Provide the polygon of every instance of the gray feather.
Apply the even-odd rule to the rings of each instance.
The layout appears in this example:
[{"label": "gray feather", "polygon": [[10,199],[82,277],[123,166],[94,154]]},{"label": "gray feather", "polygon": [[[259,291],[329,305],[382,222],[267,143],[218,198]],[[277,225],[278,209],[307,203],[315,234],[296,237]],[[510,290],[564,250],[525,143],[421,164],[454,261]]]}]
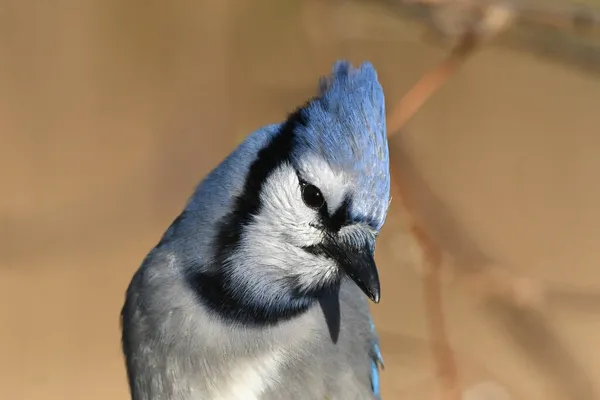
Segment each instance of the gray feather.
[{"label": "gray feather", "polygon": [[353,283],[345,280],[340,291],[340,330],[338,343],[333,343],[321,308],[317,305],[300,317],[270,329],[232,329],[209,315],[197,301],[181,279],[181,266],[173,255],[161,250],[151,253],[133,278],[123,310],[124,347],[129,354],[127,365],[133,380],[134,400],[171,400],[219,399],[212,392],[236,377],[231,374],[240,365],[268,355],[275,351],[283,350],[286,355],[276,382],[259,398],[265,400],[341,399],[374,399],[370,384],[371,347],[375,338],[370,330],[368,305],[365,297]]},{"label": "gray feather", "polygon": [[[352,229],[338,235],[341,242],[366,243],[374,249],[374,235],[382,226],[389,202],[389,166],[385,126],[383,94],[374,69],[368,63],[356,71],[343,63],[337,63],[321,94],[304,109],[310,125],[299,128],[292,154],[271,172],[256,195],[261,204],[245,222],[234,248],[218,249],[219,231],[241,201],[251,169],[260,153],[284,128],[284,124],[269,125],[254,132],[201,182],[183,212],[165,233],[160,243],[149,253],[129,285],[121,316],[123,348],[133,400],[334,399],[375,399],[371,379],[377,338],[372,328],[367,298],[355,283],[343,276],[340,284],[332,270],[332,261],[326,255],[301,250],[321,238],[313,223],[318,213],[301,204],[298,169],[321,182],[333,214],[345,196],[352,196]],[[189,273],[221,273],[243,302],[262,301],[267,307],[280,308],[270,296],[286,299],[294,291],[290,282],[302,282],[301,290],[329,279],[337,288],[317,300],[305,300],[309,306],[298,315],[271,324],[253,325],[225,318],[203,301],[203,293],[190,285]],[[232,253],[226,258],[220,253],[226,250]]]}]

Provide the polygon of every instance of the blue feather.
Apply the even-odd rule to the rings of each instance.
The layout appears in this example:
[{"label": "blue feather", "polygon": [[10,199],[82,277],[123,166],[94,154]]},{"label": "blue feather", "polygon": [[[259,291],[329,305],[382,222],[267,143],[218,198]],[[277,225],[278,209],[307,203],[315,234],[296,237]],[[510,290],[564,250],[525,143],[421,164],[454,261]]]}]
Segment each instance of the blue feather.
[{"label": "blue feather", "polygon": [[[348,61],[339,61],[334,64],[330,76],[320,81],[320,95],[305,106],[305,114],[309,123],[299,129],[298,141],[294,154],[299,159],[307,152],[317,153],[328,162],[332,169],[338,168],[353,175],[354,187],[352,213],[355,217],[369,222],[375,230],[379,231],[383,225],[389,205],[390,185],[389,156],[385,117],[385,100],[383,90],[378,81],[377,74],[372,64],[366,62],[354,69]],[[379,369],[384,365],[374,325],[371,320],[371,327],[374,339],[371,351],[371,381],[373,393],[377,399],[381,399]]]},{"label": "blue feather", "polygon": [[308,152],[317,154],[327,161],[332,169],[338,169],[351,174],[354,186],[352,213],[356,218],[368,221],[377,232],[383,225],[389,204],[390,182],[388,142],[387,143],[384,94],[373,65],[367,62],[355,69],[346,61],[338,61],[334,65],[330,76],[321,80],[320,95],[305,106],[304,112],[309,124],[298,128],[298,140],[296,144],[293,157],[299,160]]},{"label": "blue feather", "polygon": [[376,399],[380,400],[381,398],[380,392],[379,371],[379,367],[384,368],[384,363],[377,337],[374,324],[371,319],[371,329],[373,333],[375,338],[372,349],[372,355],[371,377],[372,389]]}]

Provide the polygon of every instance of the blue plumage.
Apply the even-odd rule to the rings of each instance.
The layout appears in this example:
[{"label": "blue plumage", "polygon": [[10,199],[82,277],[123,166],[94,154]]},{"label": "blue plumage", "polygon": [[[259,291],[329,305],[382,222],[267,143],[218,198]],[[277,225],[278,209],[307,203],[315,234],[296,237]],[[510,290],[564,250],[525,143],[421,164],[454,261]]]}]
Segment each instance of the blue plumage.
[{"label": "blue plumage", "polygon": [[384,361],[382,356],[376,331],[373,320],[371,318],[370,324],[372,332],[375,338],[372,348],[373,355],[372,353],[371,379],[372,389],[374,394],[378,400],[381,400],[380,389],[379,374],[379,368],[384,366]]},{"label": "blue plumage", "polygon": [[[299,131],[300,136],[297,154],[301,156],[304,148],[322,155],[332,167],[340,168],[346,172],[351,171],[355,181],[353,197],[353,213],[369,219],[374,229],[379,230],[384,223],[389,203],[390,184],[389,161],[385,113],[385,102],[383,90],[377,79],[377,74],[372,64],[366,62],[355,70],[348,61],[339,61],[334,64],[330,77],[320,80],[320,97],[309,103],[305,110],[312,123]],[[371,376],[373,393],[380,400],[379,366],[383,366],[383,360],[377,339],[373,345]],[[376,336],[374,323],[371,319],[370,325],[374,336]]]},{"label": "blue plumage", "polygon": [[[352,213],[370,220],[374,229],[379,230],[384,223],[389,203],[390,184],[389,161],[385,113],[385,102],[383,90],[377,79],[377,74],[372,64],[365,62],[355,70],[348,61],[339,61],[334,64],[330,77],[320,80],[320,96],[308,104],[305,109],[311,123],[306,127],[300,129],[296,154],[301,157],[305,149],[319,153],[333,167],[352,172],[354,181],[353,206]],[[379,366],[383,366],[383,360],[377,339],[373,345],[371,376],[373,393],[380,400]],[[374,322],[371,319],[371,330],[376,337]]]},{"label": "blue plumage", "polygon": [[346,60],[335,63],[329,76],[321,81],[318,95],[287,117],[283,123],[264,126],[250,135],[199,184],[186,206],[144,261],[130,283],[122,312],[123,346],[133,400],[183,398],[193,400],[209,398],[278,400],[283,399],[380,399],[379,369],[384,364],[367,301],[380,302],[380,281],[374,257],[376,236],[384,223],[390,200],[389,154],[386,134],[384,94],[373,66],[367,62],[355,69]]},{"label": "blue plumage", "polygon": [[384,94],[373,65],[365,61],[359,68],[353,68],[348,61],[339,61],[333,65],[331,76],[321,80],[320,95],[306,106],[305,110],[310,122],[307,126],[298,128],[298,142],[294,154],[298,157],[302,157],[305,150],[320,154],[331,166],[352,174],[353,184],[353,212],[356,216],[368,219],[376,231],[382,228],[388,208],[390,188],[389,158],[386,127]]}]

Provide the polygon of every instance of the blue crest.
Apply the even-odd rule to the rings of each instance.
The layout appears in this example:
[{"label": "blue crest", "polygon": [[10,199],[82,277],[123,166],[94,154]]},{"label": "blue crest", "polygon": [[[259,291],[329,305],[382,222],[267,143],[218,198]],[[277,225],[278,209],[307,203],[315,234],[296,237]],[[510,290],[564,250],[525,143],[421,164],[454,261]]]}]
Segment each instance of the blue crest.
[{"label": "blue crest", "polygon": [[354,182],[353,202],[351,211],[354,216],[369,222],[377,230],[381,229],[389,206],[390,190],[389,157],[386,127],[384,94],[373,65],[367,62],[355,69],[348,61],[339,61],[334,64],[330,76],[321,79],[319,87],[320,91],[319,95],[305,106],[303,114],[309,123],[297,127],[297,138],[295,155],[299,156],[306,151],[318,154],[334,169],[342,169],[345,173],[349,173]]}]

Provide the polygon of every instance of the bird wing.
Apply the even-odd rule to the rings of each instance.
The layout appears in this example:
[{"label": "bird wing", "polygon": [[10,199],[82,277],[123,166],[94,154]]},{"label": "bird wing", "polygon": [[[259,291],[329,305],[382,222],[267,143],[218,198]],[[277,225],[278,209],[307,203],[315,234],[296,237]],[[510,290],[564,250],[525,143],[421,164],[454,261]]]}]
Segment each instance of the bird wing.
[{"label": "bird wing", "polygon": [[371,354],[372,363],[371,370],[371,381],[372,389],[376,399],[381,400],[380,389],[380,368],[383,369],[384,367],[384,363],[379,344],[379,338],[376,332],[374,323],[371,317],[370,321],[371,325],[373,345],[372,343]]}]

